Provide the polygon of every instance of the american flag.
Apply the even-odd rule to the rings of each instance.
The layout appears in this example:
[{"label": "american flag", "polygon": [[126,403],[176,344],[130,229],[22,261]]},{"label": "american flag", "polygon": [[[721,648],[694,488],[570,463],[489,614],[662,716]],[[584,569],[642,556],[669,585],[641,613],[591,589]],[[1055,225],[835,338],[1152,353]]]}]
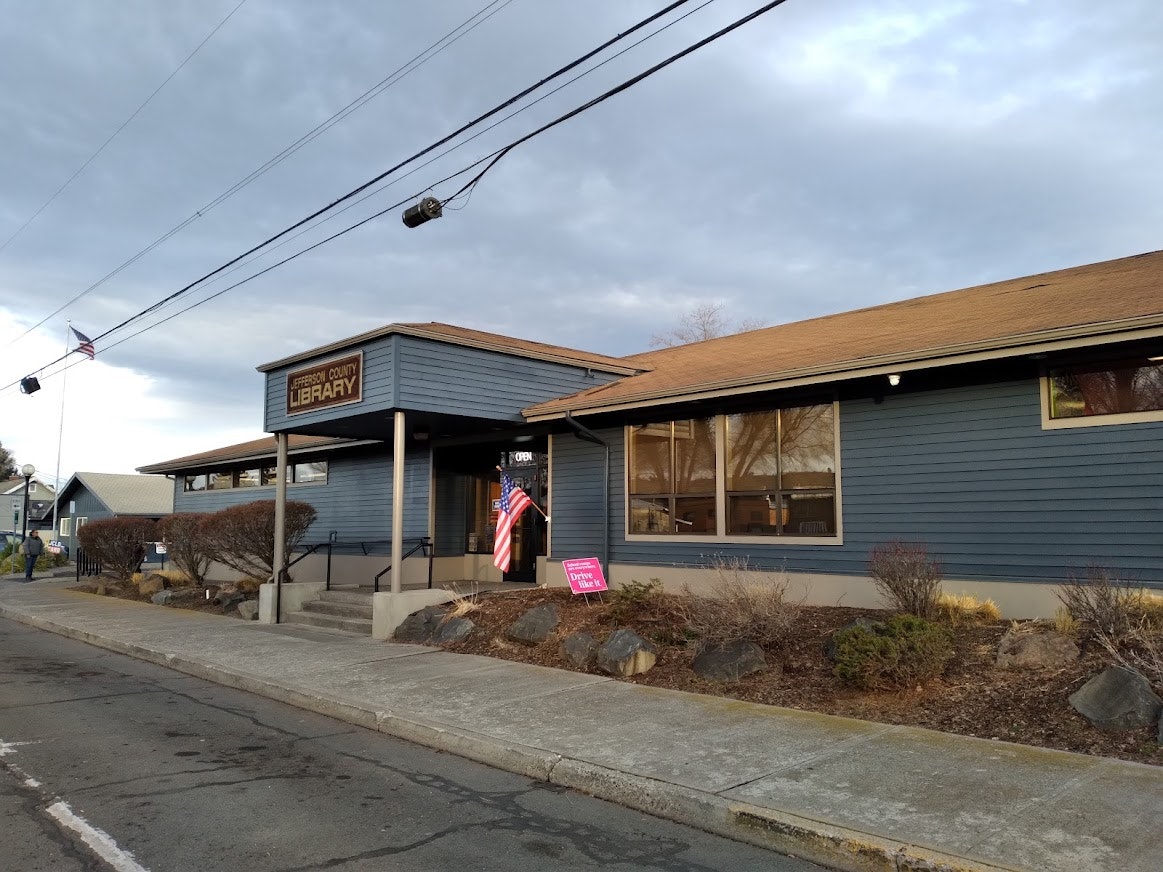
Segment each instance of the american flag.
[{"label": "american flag", "polygon": [[520,487],[515,486],[508,473],[501,471],[501,493],[499,513],[496,530],[494,548],[494,565],[503,572],[508,572],[510,564],[513,527],[523,511],[532,505],[532,501]]},{"label": "american flag", "polygon": [[92,340],[74,328],[70,327],[72,331],[79,343],[78,347],[74,350],[79,352],[91,359],[95,359],[95,349]]}]

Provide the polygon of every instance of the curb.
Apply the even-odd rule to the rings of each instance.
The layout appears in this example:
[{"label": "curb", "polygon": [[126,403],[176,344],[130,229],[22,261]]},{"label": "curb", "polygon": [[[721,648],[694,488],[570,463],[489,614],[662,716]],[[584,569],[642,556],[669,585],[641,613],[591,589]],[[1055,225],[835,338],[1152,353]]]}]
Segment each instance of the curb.
[{"label": "curb", "polygon": [[264,697],[535,780],[570,789],[667,820],[847,872],[1022,872],[1014,867],[989,864],[786,812],[730,800],[717,794],[628,773],[530,746],[427,720],[409,712],[377,711],[286,687],[240,669],[227,669],[100,636],[0,605],[0,617],[187,674],[217,684]]}]

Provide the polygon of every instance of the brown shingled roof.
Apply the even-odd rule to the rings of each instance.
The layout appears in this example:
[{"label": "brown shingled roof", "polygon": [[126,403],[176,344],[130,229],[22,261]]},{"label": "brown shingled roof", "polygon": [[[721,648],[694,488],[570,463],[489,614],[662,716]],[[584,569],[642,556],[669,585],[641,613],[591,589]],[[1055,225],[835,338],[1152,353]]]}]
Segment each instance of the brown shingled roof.
[{"label": "brown shingled roof", "polygon": [[590,412],[706,392],[726,393],[764,384],[826,382],[876,368],[976,354],[1004,356],[1035,344],[1142,328],[1163,328],[1163,251],[907,300],[630,356],[624,362],[650,371],[527,408],[527,418],[558,417],[567,410]]},{"label": "brown shingled roof", "polygon": [[[209,467],[216,464],[255,458],[275,457],[276,449],[276,436],[267,437],[139,467],[138,471],[144,473],[162,473]],[[321,449],[350,444],[358,444],[361,440],[321,436],[297,435],[288,435],[288,451],[301,452],[313,449]]]}]

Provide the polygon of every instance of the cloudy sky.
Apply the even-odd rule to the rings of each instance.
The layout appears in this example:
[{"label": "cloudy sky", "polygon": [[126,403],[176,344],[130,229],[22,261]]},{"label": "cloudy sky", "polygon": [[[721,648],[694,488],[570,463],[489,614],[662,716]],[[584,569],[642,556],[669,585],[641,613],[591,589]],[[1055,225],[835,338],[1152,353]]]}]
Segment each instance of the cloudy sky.
[{"label": "cloudy sky", "polygon": [[[395,321],[442,321],[617,355],[644,350],[652,337],[700,302],[720,302],[731,317],[771,324],[1163,248],[1163,3],[1151,0],[792,0],[613,99],[517,148],[484,177],[465,207],[413,231],[401,225],[398,209],[297,260],[153,328],[134,334],[338,229],[424,190],[446,198],[463,182],[436,182],[761,5],[759,0],[693,0],[659,23],[704,6],[632,50],[267,256],[100,340],[95,362],[72,354],[67,376],[51,365],[66,350],[66,321],[94,338],[381,172],[665,5],[661,0],[443,0],[439,3],[386,3],[373,0],[0,0],[0,417],[0,443],[50,475],[55,473],[63,394],[62,478],[75,470],[114,472],[262,435],[260,363]],[[232,196],[216,204],[218,196],[466,21],[457,39]],[[228,20],[36,219],[20,229],[234,9]],[[59,312],[51,314],[191,217],[184,229]],[[24,397],[10,383],[39,370],[44,389]]]}]

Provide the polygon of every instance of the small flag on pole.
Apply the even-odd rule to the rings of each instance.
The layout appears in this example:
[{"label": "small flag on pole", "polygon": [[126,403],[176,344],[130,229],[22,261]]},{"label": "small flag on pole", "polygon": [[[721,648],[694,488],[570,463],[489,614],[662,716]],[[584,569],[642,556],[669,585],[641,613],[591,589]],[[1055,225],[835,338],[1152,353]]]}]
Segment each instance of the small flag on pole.
[{"label": "small flag on pole", "polygon": [[494,545],[494,565],[503,572],[508,572],[510,564],[513,527],[523,511],[532,505],[532,501],[520,487],[515,486],[507,472],[501,471],[501,496]]},{"label": "small flag on pole", "polygon": [[74,350],[79,352],[91,359],[95,359],[95,349],[93,343],[90,339],[75,328],[70,327],[79,343],[78,347]]}]

